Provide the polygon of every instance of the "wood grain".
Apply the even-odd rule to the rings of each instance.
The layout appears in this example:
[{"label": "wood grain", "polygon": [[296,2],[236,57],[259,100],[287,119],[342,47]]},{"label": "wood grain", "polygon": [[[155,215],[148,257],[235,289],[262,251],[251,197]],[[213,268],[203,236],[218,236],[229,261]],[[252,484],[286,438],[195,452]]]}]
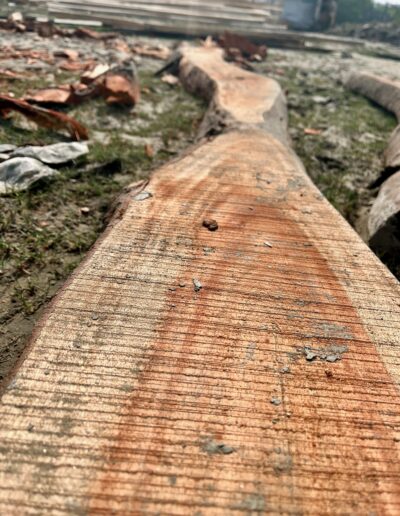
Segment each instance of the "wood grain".
[{"label": "wood grain", "polygon": [[[134,188],[98,243],[55,300],[38,327],[25,358],[3,394],[0,409],[0,514],[189,514],[196,515],[253,514],[398,514],[400,510],[400,421],[399,284],[313,185],[289,146],[257,126],[234,130],[198,145],[181,158],[162,167],[147,184]],[[211,232],[202,225],[205,218],[218,221],[219,231]],[[192,52],[192,67],[205,67]]]}]

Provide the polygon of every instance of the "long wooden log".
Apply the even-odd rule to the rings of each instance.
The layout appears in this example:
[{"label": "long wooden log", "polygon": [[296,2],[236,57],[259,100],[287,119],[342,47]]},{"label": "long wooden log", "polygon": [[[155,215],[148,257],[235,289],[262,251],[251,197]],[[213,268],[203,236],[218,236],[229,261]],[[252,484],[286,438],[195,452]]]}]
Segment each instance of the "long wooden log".
[{"label": "long wooden log", "polygon": [[[397,344],[400,326],[399,284],[312,184],[292,150],[262,126],[260,113],[285,112],[275,83],[221,64],[219,51],[183,49],[181,77],[192,87],[195,73],[207,91],[196,90],[208,98],[212,87],[214,107],[228,112],[232,124],[224,134],[203,143],[155,173],[149,183],[130,188],[104,235],[58,296],[39,325],[24,358],[4,392],[0,407],[0,513],[5,514],[305,514],[397,514],[400,509],[400,427],[399,404],[400,358]],[[203,219],[215,219],[219,230],[210,232]]]},{"label": "long wooden log", "polygon": [[362,72],[355,72],[350,75],[345,82],[346,86],[353,91],[365,96],[371,100],[394,114],[400,122],[400,83],[368,73]]},{"label": "long wooden log", "polygon": [[[395,174],[400,168],[400,124],[391,135],[388,146],[384,154],[384,169],[381,175],[374,184],[374,186],[382,186],[378,196],[374,203],[369,216],[368,225],[370,245],[378,254],[384,256],[389,263],[398,262],[398,255],[400,248],[400,183],[399,174]],[[386,78],[364,73],[353,73],[347,80],[346,85],[352,90],[365,96],[394,114],[400,123],[400,83]]]},{"label": "long wooden log", "polygon": [[400,171],[391,176],[385,181],[380,189],[379,194],[372,207],[368,221],[368,226],[370,237],[370,245],[379,255],[384,256],[387,261],[395,267],[400,263],[399,257],[400,249]]},{"label": "long wooden log", "polygon": [[[369,73],[357,72],[350,75],[345,82],[346,86],[353,91],[362,95],[394,114],[399,122],[400,120],[400,83],[388,79],[383,77],[379,77]],[[390,173],[395,170],[400,166],[400,126],[395,129],[390,138],[389,144],[384,154],[384,168],[389,169]]]}]

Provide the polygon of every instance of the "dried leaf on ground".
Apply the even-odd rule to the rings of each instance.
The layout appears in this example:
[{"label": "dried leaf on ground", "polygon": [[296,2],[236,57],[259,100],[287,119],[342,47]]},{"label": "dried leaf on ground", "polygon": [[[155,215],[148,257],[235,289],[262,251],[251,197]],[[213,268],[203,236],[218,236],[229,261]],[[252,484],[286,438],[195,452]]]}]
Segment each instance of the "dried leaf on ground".
[{"label": "dried leaf on ground", "polygon": [[36,123],[38,125],[54,130],[63,129],[67,130],[74,139],[79,140],[88,140],[88,132],[86,128],[73,118],[58,112],[40,107],[30,105],[29,103],[23,100],[18,100],[5,95],[0,95],[0,117],[7,117],[12,110],[20,113]]},{"label": "dried leaf on ground", "polygon": [[311,128],[305,128],[304,130],[304,134],[306,135],[317,136],[321,134],[323,130]]},{"label": "dried leaf on ground", "polygon": [[150,144],[146,144],[145,147],[145,152],[147,157],[149,158],[153,158],[155,155],[155,151],[152,145]]},{"label": "dried leaf on ground", "polygon": [[139,43],[132,45],[131,49],[133,53],[144,57],[148,57],[157,59],[166,60],[170,57],[171,52],[169,48],[165,46],[160,45],[156,46],[151,46]]}]

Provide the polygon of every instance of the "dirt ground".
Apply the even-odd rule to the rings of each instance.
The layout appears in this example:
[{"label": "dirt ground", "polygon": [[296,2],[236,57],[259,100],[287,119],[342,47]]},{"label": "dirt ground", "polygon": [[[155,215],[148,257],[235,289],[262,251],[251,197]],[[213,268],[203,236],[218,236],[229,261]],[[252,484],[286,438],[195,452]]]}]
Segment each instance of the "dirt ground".
[{"label": "dirt ground", "polygon": [[[163,65],[163,61],[139,57],[136,61],[142,86],[142,101],[132,110],[107,107],[102,100],[95,100],[68,111],[87,126],[91,131],[90,152],[86,159],[62,170],[56,179],[31,191],[0,198],[0,381],[13,367],[44,308],[102,231],[104,216],[114,199],[125,185],[148,176],[152,170],[184,149],[192,142],[205,108],[202,101],[191,97],[179,86],[170,86],[154,76],[154,72]],[[294,147],[318,187],[365,239],[365,216],[377,192],[367,187],[378,176],[381,169],[381,157],[390,133],[396,127],[394,118],[363,99],[344,90],[341,84],[342,75],[353,69],[366,69],[400,78],[400,63],[346,53],[326,54],[273,50],[265,62],[255,65],[256,71],[276,78],[287,92],[290,117],[290,130]],[[27,75],[21,80],[0,79],[3,91],[19,96],[30,90],[70,82],[80,74],[60,70],[58,60],[52,63],[29,59],[0,59],[0,67]],[[61,38],[45,39],[35,35],[0,33],[0,47],[54,51],[66,48],[80,50],[82,60],[95,57],[99,62],[114,62],[121,59],[119,52],[108,43]],[[42,144],[63,141],[62,136],[38,128],[20,117],[0,122],[0,143],[27,144]],[[120,159],[121,171],[111,167],[95,168]],[[144,39],[152,44],[173,45],[173,41]],[[138,38],[129,37],[127,43],[137,42]]]}]

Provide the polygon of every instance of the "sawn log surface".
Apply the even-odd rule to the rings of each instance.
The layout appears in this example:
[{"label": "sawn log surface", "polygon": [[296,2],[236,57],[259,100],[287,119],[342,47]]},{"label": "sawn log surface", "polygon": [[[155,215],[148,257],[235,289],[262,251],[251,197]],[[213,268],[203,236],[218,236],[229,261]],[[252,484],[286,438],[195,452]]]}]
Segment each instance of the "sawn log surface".
[{"label": "sawn log surface", "polygon": [[[102,238],[56,298],[35,333],[24,360],[3,393],[0,409],[0,514],[35,514],[176,514],[189,515],[262,514],[400,514],[400,417],[399,284],[313,185],[290,147],[260,127],[240,129],[235,129],[197,146],[179,159],[160,168],[148,183],[132,188]],[[203,219],[216,219],[219,229],[212,232],[203,226]],[[192,52],[192,67],[199,66]],[[246,81],[237,68],[238,81]]]}]

